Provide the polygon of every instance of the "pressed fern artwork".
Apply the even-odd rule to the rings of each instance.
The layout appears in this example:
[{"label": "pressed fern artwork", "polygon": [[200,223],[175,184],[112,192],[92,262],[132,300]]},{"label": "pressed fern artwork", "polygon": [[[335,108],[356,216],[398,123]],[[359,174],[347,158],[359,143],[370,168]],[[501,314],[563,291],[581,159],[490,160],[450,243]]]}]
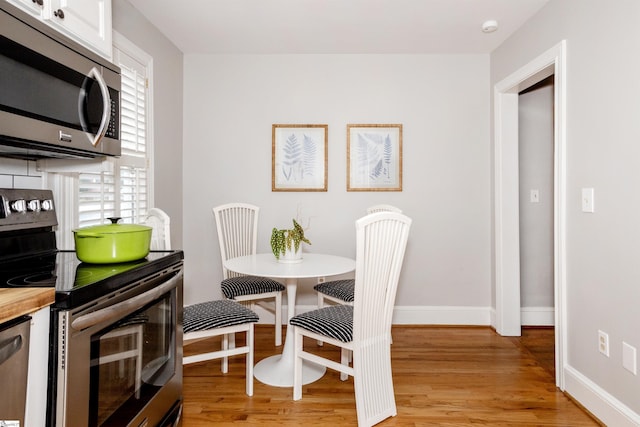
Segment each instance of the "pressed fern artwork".
[{"label": "pressed fern artwork", "polygon": [[348,142],[348,180],[347,187],[348,191],[402,191],[402,125],[395,124],[393,125],[349,125],[347,134]]},{"label": "pressed fern artwork", "polygon": [[327,191],[327,131],[328,125],[274,125],[272,127],[272,191]]}]

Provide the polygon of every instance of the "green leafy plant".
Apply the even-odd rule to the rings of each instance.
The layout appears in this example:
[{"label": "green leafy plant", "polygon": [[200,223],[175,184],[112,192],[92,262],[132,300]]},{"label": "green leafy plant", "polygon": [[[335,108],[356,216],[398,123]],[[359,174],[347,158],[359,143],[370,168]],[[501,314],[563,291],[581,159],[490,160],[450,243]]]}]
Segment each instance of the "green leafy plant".
[{"label": "green leafy plant", "polygon": [[301,242],[311,245],[311,242],[304,236],[304,230],[297,221],[293,218],[293,228],[289,229],[281,229],[273,228],[270,242],[273,254],[279,260],[281,255],[284,255],[287,250],[294,250],[296,253],[300,247]]}]

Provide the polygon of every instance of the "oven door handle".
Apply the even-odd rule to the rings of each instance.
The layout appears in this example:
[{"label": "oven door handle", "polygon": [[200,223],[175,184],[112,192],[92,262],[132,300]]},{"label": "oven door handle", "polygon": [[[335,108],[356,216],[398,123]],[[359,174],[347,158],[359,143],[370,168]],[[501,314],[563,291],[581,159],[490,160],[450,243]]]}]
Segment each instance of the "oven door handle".
[{"label": "oven door handle", "polygon": [[77,331],[80,331],[87,328],[101,323],[120,319],[135,311],[158,298],[177,286],[177,282],[182,279],[184,272],[182,267],[177,274],[169,280],[154,288],[144,293],[109,307],[78,317],[71,322],[71,327]]}]

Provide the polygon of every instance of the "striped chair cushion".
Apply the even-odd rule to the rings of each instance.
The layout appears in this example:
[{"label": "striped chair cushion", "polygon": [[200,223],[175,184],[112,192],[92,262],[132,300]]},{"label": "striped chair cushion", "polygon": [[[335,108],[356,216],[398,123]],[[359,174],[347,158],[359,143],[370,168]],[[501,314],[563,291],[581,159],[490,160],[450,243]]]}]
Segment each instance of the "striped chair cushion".
[{"label": "striped chair cushion", "polygon": [[189,332],[207,330],[223,327],[255,322],[259,321],[259,316],[253,311],[234,301],[226,300],[217,300],[192,305],[184,307],[183,324],[183,329],[185,333]]},{"label": "striped chair cushion", "polygon": [[346,302],[354,302],[354,287],[355,283],[354,279],[347,279],[345,280],[339,280],[321,283],[314,286],[314,288],[316,291],[329,296],[340,299]]},{"label": "striped chair cushion", "polygon": [[298,326],[310,331],[318,333],[338,340],[344,342],[350,342],[353,338],[353,306],[347,305],[337,305],[311,311],[297,315],[290,319],[289,323],[294,326]]},{"label": "striped chair cushion", "polygon": [[237,296],[251,295],[285,290],[285,286],[281,283],[271,279],[263,277],[251,276],[241,276],[225,279],[221,283],[221,288],[225,297],[229,299],[233,299]]}]

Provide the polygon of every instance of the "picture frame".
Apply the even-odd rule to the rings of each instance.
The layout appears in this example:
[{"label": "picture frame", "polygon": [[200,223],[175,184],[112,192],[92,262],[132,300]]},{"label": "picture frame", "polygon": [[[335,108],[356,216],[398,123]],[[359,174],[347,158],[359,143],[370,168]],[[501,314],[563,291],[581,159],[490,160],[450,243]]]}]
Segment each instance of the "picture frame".
[{"label": "picture frame", "polygon": [[328,124],[272,124],[272,191],[310,191],[327,192]]},{"label": "picture frame", "polygon": [[402,191],[402,124],[347,124],[347,191]]}]

